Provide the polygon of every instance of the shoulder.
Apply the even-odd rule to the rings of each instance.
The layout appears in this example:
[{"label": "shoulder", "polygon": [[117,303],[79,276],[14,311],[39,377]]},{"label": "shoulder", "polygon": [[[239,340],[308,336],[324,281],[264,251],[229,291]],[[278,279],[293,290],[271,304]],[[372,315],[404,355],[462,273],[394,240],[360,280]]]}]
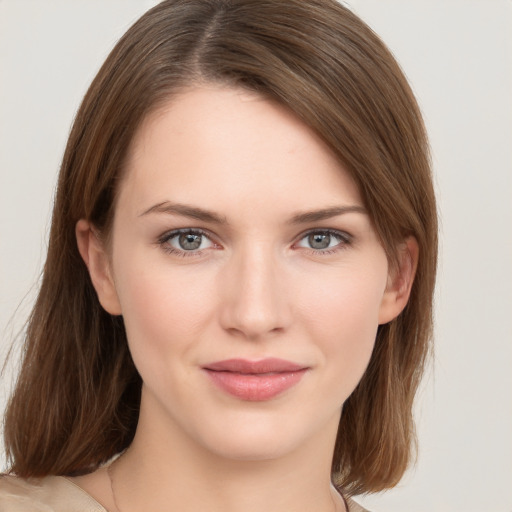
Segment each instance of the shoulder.
[{"label": "shoulder", "polygon": [[56,476],[50,476],[38,479],[25,479],[10,475],[1,475],[0,480],[0,512],[108,512],[103,507],[84,491],[64,477]]},{"label": "shoulder", "polygon": [[362,507],[357,503],[353,500],[347,497],[346,501],[348,506],[348,512],[369,512],[368,510]]},{"label": "shoulder", "polygon": [[[83,490],[68,479],[58,476],[50,476],[38,479],[25,479],[10,475],[0,475],[0,512],[109,512]],[[354,501],[347,498],[348,512],[369,512]]]}]

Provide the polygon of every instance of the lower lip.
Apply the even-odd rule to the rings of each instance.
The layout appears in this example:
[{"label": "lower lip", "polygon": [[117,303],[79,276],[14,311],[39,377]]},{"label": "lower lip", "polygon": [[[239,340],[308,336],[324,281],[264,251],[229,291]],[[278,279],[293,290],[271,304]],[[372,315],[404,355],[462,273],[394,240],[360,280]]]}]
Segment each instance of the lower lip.
[{"label": "lower lip", "polygon": [[216,371],[205,369],[210,378],[217,387],[231,395],[243,400],[252,401],[262,401],[269,400],[279,395],[299,383],[307,370],[305,369],[295,371],[263,374],[247,374],[224,371]]}]

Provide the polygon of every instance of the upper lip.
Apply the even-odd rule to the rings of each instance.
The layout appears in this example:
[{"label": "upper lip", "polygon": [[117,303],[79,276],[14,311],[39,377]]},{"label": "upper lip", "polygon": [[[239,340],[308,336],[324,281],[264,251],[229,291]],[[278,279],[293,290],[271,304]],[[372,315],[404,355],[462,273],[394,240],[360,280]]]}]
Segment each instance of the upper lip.
[{"label": "upper lip", "polygon": [[203,366],[204,370],[221,371],[245,374],[285,373],[286,372],[292,372],[306,369],[308,367],[293,362],[277,358],[267,358],[255,361],[237,358],[231,359],[213,362]]}]

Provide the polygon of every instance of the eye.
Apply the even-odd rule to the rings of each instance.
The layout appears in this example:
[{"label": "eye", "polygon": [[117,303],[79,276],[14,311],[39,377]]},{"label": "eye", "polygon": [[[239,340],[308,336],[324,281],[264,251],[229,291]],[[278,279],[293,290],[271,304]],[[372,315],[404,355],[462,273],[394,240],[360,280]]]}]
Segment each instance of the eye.
[{"label": "eye", "polygon": [[185,253],[196,253],[214,246],[214,244],[210,239],[203,231],[194,229],[179,229],[166,234],[159,240],[160,244],[168,251],[172,253],[180,253],[185,256]]},{"label": "eye", "polygon": [[334,250],[339,249],[350,243],[351,237],[346,233],[330,230],[321,230],[317,231],[312,231],[308,233],[299,240],[297,246],[312,249],[315,251],[330,253]]}]

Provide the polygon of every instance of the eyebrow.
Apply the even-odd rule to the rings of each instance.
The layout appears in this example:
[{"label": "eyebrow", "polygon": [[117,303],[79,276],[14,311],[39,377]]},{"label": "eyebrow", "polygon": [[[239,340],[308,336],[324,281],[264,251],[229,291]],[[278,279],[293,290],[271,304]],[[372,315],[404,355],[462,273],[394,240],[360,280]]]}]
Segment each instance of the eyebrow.
[{"label": "eyebrow", "polygon": [[142,216],[152,213],[176,214],[202,221],[217,224],[227,224],[227,219],[209,210],[189,205],[177,203],[173,203],[166,201],[161,203],[157,204],[140,214]]},{"label": "eyebrow", "polygon": [[296,214],[292,217],[289,223],[292,224],[304,224],[329,219],[347,213],[356,213],[367,214],[366,210],[363,206],[357,205],[352,205],[348,206],[332,207],[311,211]]},{"label": "eyebrow", "polygon": [[[227,225],[228,222],[226,218],[210,210],[184,204],[166,201],[156,204],[143,212],[138,216],[144,216],[151,213],[175,214],[206,222],[216,224]],[[347,213],[356,213],[367,214],[366,210],[363,206],[357,205],[330,207],[316,210],[301,212],[294,215],[287,223],[294,225],[310,223],[328,219]]]}]

